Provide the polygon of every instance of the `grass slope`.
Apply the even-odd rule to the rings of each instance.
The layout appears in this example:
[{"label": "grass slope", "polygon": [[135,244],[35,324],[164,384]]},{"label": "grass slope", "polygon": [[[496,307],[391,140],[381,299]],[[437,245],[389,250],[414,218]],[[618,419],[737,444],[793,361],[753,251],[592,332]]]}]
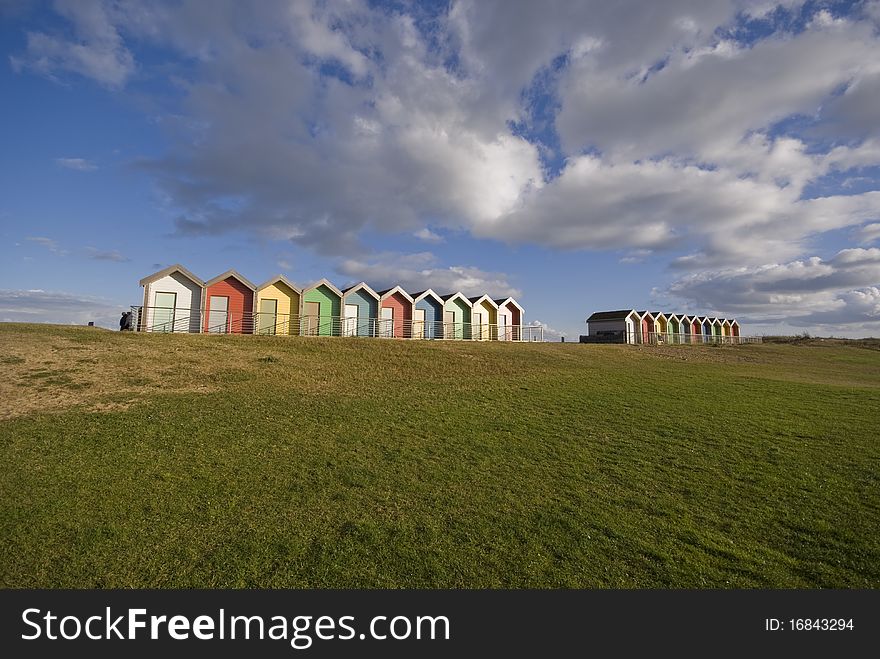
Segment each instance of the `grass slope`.
[{"label": "grass slope", "polygon": [[880,587],[880,352],[847,345],[780,345],[645,348],[597,345],[412,342],[384,340],[119,334],[94,329],[0,324],[0,358],[5,376],[0,387],[0,586],[20,587]]}]

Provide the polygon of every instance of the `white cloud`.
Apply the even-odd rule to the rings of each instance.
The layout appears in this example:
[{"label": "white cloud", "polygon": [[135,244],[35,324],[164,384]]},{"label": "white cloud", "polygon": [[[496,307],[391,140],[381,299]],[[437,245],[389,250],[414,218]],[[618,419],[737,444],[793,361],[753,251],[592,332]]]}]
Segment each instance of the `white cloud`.
[{"label": "white cloud", "polygon": [[806,0],[749,0],[741,3],[745,14],[753,18],[765,18],[771,13],[780,7],[790,10],[802,6]]},{"label": "white cloud", "polygon": [[867,16],[871,18],[880,26],[880,0],[869,0],[863,4],[863,8]]},{"label": "white cloud", "polygon": [[97,166],[91,161],[81,158],[56,158],[55,161],[59,166],[77,171],[93,171],[97,169]]},{"label": "white cloud", "polygon": [[309,53],[319,58],[335,60],[344,65],[356,76],[364,76],[368,70],[368,59],[353,47],[344,31],[331,27],[332,23],[344,20],[344,16],[333,12],[328,6],[314,5],[304,0],[294,0],[290,5],[290,27],[300,45]]},{"label": "white cloud", "polygon": [[780,322],[799,327],[827,327],[835,325],[862,332],[880,330],[880,293],[877,286],[880,281],[880,248],[855,248],[842,250],[827,260],[816,256],[791,262],[696,273],[683,277],[672,284],[666,292],[672,298],[686,302],[691,309],[738,317],[756,323],[769,324]]},{"label": "white cloud", "polygon": [[634,264],[643,262],[653,253],[652,250],[646,249],[638,249],[629,251],[624,257],[619,259],[619,263],[624,264]]},{"label": "white cloud", "polygon": [[[880,43],[870,25],[819,14],[801,34],[778,33],[747,46],[719,36],[740,10],[759,18],[768,16],[769,3],[673,1],[662,3],[499,3],[458,1],[423,34],[408,11],[388,13],[361,3],[262,2],[253,12],[241,13],[235,3],[130,5],[60,5],[79,34],[124,47],[120,34],[130,34],[194,57],[194,68],[178,77],[184,101],[178,114],[163,121],[172,131],[172,150],[157,161],[146,164],[180,212],[179,232],[216,234],[245,227],[274,240],[290,239],[323,254],[346,255],[364,251],[358,236],[367,231],[404,232],[435,243],[442,229],[463,230],[479,237],[573,249],[690,249],[676,265],[695,268],[729,262],[795,258],[805,250],[810,237],[830,229],[859,225],[877,217],[877,200],[870,196],[802,200],[806,187],[827,173],[880,163],[880,146],[871,133],[872,105],[861,96],[880,73]],[[542,170],[540,154],[548,149],[513,132],[511,121],[536,121],[526,88],[561,55],[569,62],[550,76],[543,91],[560,104],[555,121],[567,159],[558,179]],[[770,135],[773,123],[798,112],[818,120],[817,130],[832,130],[838,117],[853,126],[846,142],[825,153],[812,149],[804,137]],[[354,79],[342,83],[315,61],[339,66]],[[869,109],[864,121],[852,121],[854,108]]]},{"label": "white cloud", "polygon": [[[546,323],[539,320],[534,320],[528,323],[528,326],[536,329],[524,332],[524,340],[537,340],[540,338],[545,341],[559,341],[565,333],[550,326]],[[574,336],[569,335],[569,340],[577,340]],[[542,330],[541,332],[535,331],[538,329]]]},{"label": "white cloud", "polygon": [[111,15],[111,5],[101,0],[56,0],[54,5],[57,12],[69,20],[73,28],[73,34],[65,36],[40,32],[28,32],[27,37],[27,46],[24,54],[10,57],[10,61],[15,71],[29,70],[54,78],[58,72],[72,72],[92,79],[110,88],[121,88],[136,69],[133,55],[125,46],[122,37],[114,25]]},{"label": "white cloud", "polygon": [[869,244],[880,241],[880,223],[871,223],[862,227],[856,232],[862,244]]},{"label": "white cloud", "polygon": [[61,247],[57,241],[48,237],[41,237],[26,237],[25,240],[32,242],[45,248],[52,253],[62,256],[69,254],[69,251]]},{"label": "white cloud", "polygon": [[443,243],[445,239],[440,235],[431,230],[427,227],[424,227],[413,233],[413,236],[425,242],[434,244]]},{"label": "white cloud", "polygon": [[186,135],[164,159],[146,164],[183,213],[177,229],[185,233],[218,233],[244,226],[274,238],[282,234],[325,255],[362,252],[357,236],[364,229],[410,233],[425,228],[425,217],[432,217],[437,227],[467,228],[472,221],[491,223],[516,206],[523,191],[543,184],[538,148],[512,133],[502,116],[490,121],[483,116],[482,85],[476,80],[463,80],[432,58],[423,39],[403,17],[362,25],[353,19],[348,41],[373,39],[387,51],[382,69],[372,68],[370,84],[347,85],[329,77],[318,78],[293,44],[268,38],[258,49],[240,34],[225,34],[226,44],[191,83],[183,83],[189,117],[184,125],[176,124]]},{"label": "white cloud", "polygon": [[86,247],[86,254],[89,259],[101,261],[122,262],[128,262],[132,260],[116,250],[102,250],[92,247]]},{"label": "white cloud", "polygon": [[[272,43],[252,49],[234,33],[224,35],[235,58],[213,57],[210,67],[212,82],[191,85],[188,106],[199,133],[153,167],[183,213],[178,228],[185,233],[217,233],[244,226],[273,238],[284,236],[326,254],[352,254],[364,250],[357,237],[363,230],[408,231],[431,243],[438,234],[424,224],[428,217],[437,228],[463,229],[479,237],[573,249],[670,249],[689,244],[696,252],[677,261],[678,267],[796,257],[817,232],[863,223],[878,211],[872,196],[805,201],[800,198],[807,185],[833,169],[842,171],[880,161],[875,141],[843,146],[824,156],[797,138],[754,132],[793,112],[813,112],[845,80],[869,75],[878,41],[857,24],[821,25],[795,37],[767,39],[750,48],[713,41],[713,28],[733,14],[727,4],[704,10],[686,2],[667,9],[669,23],[653,15],[667,42],[648,35],[649,22],[622,26],[607,16],[584,31],[561,4],[540,23],[546,37],[494,42],[497,27],[485,22],[487,7],[461,3],[454,5],[446,25],[452,43],[458,42],[466,77],[443,68],[406,16],[377,25],[360,5],[329,10],[337,19],[333,49],[371,42],[384,51],[383,67],[355,57],[358,76],[368,66],[371,84],[350,86],[326,79],[321,87],[296,57],[284,59],[285,45]],[[578,55],[563,78],[558,124],[570,152],[597,144],[602,155],[570,155],[560,177],[548,180],[540,165],[540,147],[510,133],[507,121],[523,116],[518,93],[541,66],[546,66],[569,40]],[[631,71],[671,51],[666,66],[637,85]],[[510,76],[517,92],[488,85],[488,75],[497,80]],[[803,66],[807,53],[822,52],[821,70]],[[643,157],[672,150],[681,152],[654,160]],[[300,4],[295,8],[313,20],[316,12]],[[221,195],[243,200],[233,207],[222,202]],[[548,35],[569,34],[561,45]],[[528,23],[507,26],[514,35]],[[512,11],[494,13],[512,22]],[[531,53],[516,64],[519,51]],[[750,103],[739,102],[747,89]]]},{"label": "white cloud", "polygon": [[90,321],[99,326],[111,328],[118,328],[119,315],[128,308],[105,299],[62,292],[51,292],[35,289],[33,290],[0,290],[0,318],[4,322],[49,323],[87,325]]},{"label": "white cloud", "polygon": [[741,46],[688,51],[673,49],[664,67],[643,80],[608,67],[598,67],[594,57],[572,63],[561,85],[562,109],[557,120],[560,134],[569,153],[589,145],[597,147],[610,158],[629,160],[672,153],[704,159],[713,158],[754,131],[763,130],[780,120],[795,114],[819,117],[823,105],[838,88],[873,79],[880,71],[880,42],[869,25],[855,23],[816,26],[796,36],[785,35],[769,37],[749,47]]},{"label": "white cloud", "polygon": [[462,0],[452,4],[447,23],[449,40],[456,46],[462,67],[469,76],[483,78],[486,92],[502,107],[515,112],[519,94],[542,68],[550,66],[553,60],[570,52],[577,56],[589,55],[605,70],[624,71],[653,62],[659,56],[663,56],[670,46],[691,47],[704,41],[717,27],[732,19],[736,9],[734,4],[725,0],[667,0],[662,3],[619,0],[612,3],[600,0],[534,2],[530,0]]},{"label": "white cloud", "polygon": [[[101,250],[94,247],[90,246],[83,249],[77,249],[75,254],[93,260],[115,262],[130,262],[130,258],[122,254],[117,250]],[[48,237],[38,237],[26,237],[25,240],[34,243],[43,247],[52,253],[61,256],[68,256],[72,251],[64,247],[56,240]]]}]

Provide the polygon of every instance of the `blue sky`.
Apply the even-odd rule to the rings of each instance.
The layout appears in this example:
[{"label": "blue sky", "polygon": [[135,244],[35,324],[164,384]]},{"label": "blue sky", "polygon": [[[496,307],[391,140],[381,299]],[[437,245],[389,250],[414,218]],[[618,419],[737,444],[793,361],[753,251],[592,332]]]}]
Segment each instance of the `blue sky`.
[{"label": "blue sky", "polygon": [[234,267],[257,284],[280,272],[302,285],[325,276],[341,286],[363,280],[373,285],[518,297],[529,321],[548,325],[548,336],[576,338],[593,310],[649,307],[738,317],[747,333],[790,332],[859,336],[880,335],[880,2],[678,1],[660,2],[259,2],[9,1],[0,1],[0,189],[0,320],[114,323],[121,310],[140,301],[139,278],[177,261],[206,279]]}]

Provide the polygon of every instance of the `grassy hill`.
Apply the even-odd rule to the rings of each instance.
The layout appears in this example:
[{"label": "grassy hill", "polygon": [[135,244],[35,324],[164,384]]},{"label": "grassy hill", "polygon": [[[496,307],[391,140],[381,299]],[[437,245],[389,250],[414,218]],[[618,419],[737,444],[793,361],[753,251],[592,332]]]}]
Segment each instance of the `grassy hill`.
[{"label": "grassy hill", "polygon": [[0,551],[0,587],[879,587],[880,574],[880,351],[854,345],[813,343],[710,347],[645,347],[563,344],[446,343],[385,340],[123,334],[87,328],[0,324]]}]

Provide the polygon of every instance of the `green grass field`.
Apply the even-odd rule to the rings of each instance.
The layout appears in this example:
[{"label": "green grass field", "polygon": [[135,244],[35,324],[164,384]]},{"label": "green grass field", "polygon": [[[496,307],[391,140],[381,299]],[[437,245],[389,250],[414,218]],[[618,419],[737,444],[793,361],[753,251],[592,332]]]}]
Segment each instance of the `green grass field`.
[{"label": "green grass field", "polygon": [[712,347],[645,347],[563,344],[515,344],[342,339],[120,334],[85,328],[0,324],[0,443],[0,585],[7,587],[855,587],[880,587],[880,351],[836,342]]}]

